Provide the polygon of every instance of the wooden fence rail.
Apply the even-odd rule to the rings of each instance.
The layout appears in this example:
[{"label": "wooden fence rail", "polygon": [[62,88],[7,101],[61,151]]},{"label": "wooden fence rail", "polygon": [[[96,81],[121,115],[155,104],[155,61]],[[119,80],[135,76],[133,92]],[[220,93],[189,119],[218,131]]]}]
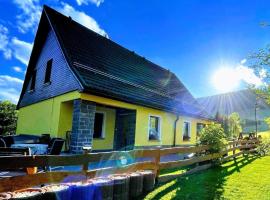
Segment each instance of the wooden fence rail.
[{"label": "wooden fence rail", "polygon": [[[246,152],[254,151],[254,149],[259,142],[258,140],[250,140],[246,141],[242,141],[237,141],[229,142],[226,149],[219,153],[207,154],[208,146],[177,147],[169,148],[143,149],[127,151],[117,151],[97,153],[93,153],[78,155],[66,155],[56,156],[52,155],[22,156],[0,156],[0,171],[23,169],[29,167],[41,167],[39,168],[58,166],[71,166],[75,165],[82,166],[82,171],[76,172],[69,171],[45,172],[29,175],[11,177],[1,178],[0,181],[0,192],[11,191],[28,187],[49,183],[58,183],[63,181],[70,176],[79,176],[82,178],[91,178],[103,175],[118,173],[125,173],[140,170],[154,170],[159,181],[159,174],[161,169],[176,168],[221,158],[223,162],[241,155]],[[132,158],[136,162],[129,164],[124,164],[120,166],[111,167],[88,170],[89,166],[95,162],[116,161],[121,161],[121,159],[127,159]],[[195,153],[195,156],[188,159],[163,162],[161,158],[173,154],[188,154],[190,153]],[[140,158],[147,158],[147,161],[143,160],[143,161],[137,160]],[[163,180],[167,180],[170,178],[162,176]],[[228,155],[231,151],[233,154]],[[237,149],[239,152],[236,153]]]}]

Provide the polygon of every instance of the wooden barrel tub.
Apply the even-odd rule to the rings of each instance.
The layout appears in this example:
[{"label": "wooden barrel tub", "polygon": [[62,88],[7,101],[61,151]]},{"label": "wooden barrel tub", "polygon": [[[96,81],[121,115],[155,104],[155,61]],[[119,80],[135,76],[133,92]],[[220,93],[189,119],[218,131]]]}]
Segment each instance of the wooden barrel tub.
[{"label": "wooden barrel tub", "polygon": [[53,185],[49,185],[42,187],[44,194],[42,195],[42,199],[47,200],[69,200],[71,197],[71,193],[70,186],[67,184],[51,184]]},{"label": "wooden barrel tub", "polygon": [[94,199],[94,187],[92,182],[90,181],[83,181],[85,182],[80,182],[68,184],[70,185],[71,195],[70,199],[73,200],[87,200]]},{"label": "wooden barrel tub", "polygon": [[124,200],[129,199],[129,190],[130,184],[129,186],[130,179],[128,175],[126,174],[117,174],[109,176],[113,181],[113,199],[116,200]]},{"label": "wooden barrel tub", "polygon": [[143,175],[141,173],[137,172],[134,172],[129,174],[130,180],[129,187],[130,199],[136,199],[142,194],[143,190]]},{"label": "wooden barrel tub", "polygon": [[2,192],[4,193],[0,193],[0,200],[9,199],[11,199],[12,195],[11,192]]},{"label": "wooden barrel tub", "polygon": [[20,200],[40,200],[42,199],[43,191],[42,189],[38,188],[29,188],[25,189],[19,190],[9,193],[11,194],[11,198],[9,199]]},{"label": "wooden barrel tub", "polygon": [[112,200],[113,198],[113,182],[110,178],[100,177],[101,178],[97,178],[91,179],[92,184],[93,182],[94,190],[94,199],[101,200]]},{"label": "wooden barrel tub", "polygon": [[143,177],[143,192],[147,193],[153,190],[153,189],[155,185],[155,175],[153,171],[151,170],[142,170],[144,171],[139,171],[139,173],[141,173]]}]

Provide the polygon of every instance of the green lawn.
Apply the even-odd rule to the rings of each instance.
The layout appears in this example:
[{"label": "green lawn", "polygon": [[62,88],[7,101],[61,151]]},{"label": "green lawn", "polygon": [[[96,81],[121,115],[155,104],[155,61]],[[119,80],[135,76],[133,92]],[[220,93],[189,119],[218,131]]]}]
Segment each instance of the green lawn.
[{"label": "green lawn", "polygon": [[265,131],[263,132],[258,132],[258,135],[260,135],[264,138],[270,138],[270,131]]},{"label": "green lawn", "polygon": [[261,200],[270,200],[270,156],[262,157],[248,156],[250,157],[241,157],[234,161],[228,162],[219,167],[215,167],[195,174],[182,177],[161,185],[157,186],[155,190],[146,196],[145,199],[186,199],[190,200],[195,199],[201,200],[206,199],[210,199],[247,200],[252,199]]}]

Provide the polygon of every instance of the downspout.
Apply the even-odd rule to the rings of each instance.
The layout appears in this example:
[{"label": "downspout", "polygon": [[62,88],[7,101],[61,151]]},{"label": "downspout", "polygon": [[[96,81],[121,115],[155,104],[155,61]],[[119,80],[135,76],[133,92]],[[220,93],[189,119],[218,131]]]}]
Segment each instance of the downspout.
[{"label": "downspout", "polygon": [[177,123],[179,119],[179,115],[177,113],[177,117],[174,123],[174,135],[173,146],[176,146],[176,131]]}]

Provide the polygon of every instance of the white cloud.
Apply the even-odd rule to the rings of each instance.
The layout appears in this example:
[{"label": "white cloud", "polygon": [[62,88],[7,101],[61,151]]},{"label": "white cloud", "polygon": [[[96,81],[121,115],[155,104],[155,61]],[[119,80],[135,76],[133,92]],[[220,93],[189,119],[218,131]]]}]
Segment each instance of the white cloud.
[{"label": "white cloud", "polygon": [[27,65],[29,60],[33,44],[20,40],[15,37],[13,37],[11,43],[11,47],[13,51],[13,56],[24,64]]},{"label": "white cloud", "polygon": [[21,73],[25,71],[20,67],[16,66],[13,66],[12,69],[17,72]]},{"label": "white cloud", "polygon": [[104,30],[100,28],[99,24],[91,17],[84,13],[84,12],[76,10],[71,6],[69,4],[62,2],[61,3],[62,7],[58,7],[58,10],[62,13],[68,16],[71,16],[74,20],[88,28],[106,37],[108,37],[108,35]]},{"label": "white cloud", "polygon": [[17,39],[19,38],[14,37],[11,39],[7,28],[0,24],[0,52],[2,52],[4,56],[5,59],[10,59],[13,57],[15,58],[24,64],[27,65],[29,60],[33,44]]},{"label": "white cloud", "polygon": [[23,80],[22,80],[18,78],[7,75],[0,75],[0,86],[10,86],[12,87],[15,83],[15,85],[19,84],[21,85],[23,84]]},{"label": "white cloud", "polygon": [[245,64],[247,61],[247,59],[242,59],[240,63],[241,63],[241,65]]},{"label": "white cloud", "polygon": [[82,4],[88,5],[88,3],[90,3],[94,4],[98,7],[101,6],[99,5],[105,1],[103,0],[76,0],[76,1],[79,6],[84,5]]},{"label": "white cloud", "polygon": [[247,83],[258,87],[259,85],[260,87],[263,83],[260,77],[256,76],[256,75],[253,69],[247,67],[243,65],[239,65],[241,66],[238,66],[235,70],[236,75],[238,76],[239,80],[241,80]]},{"label": "white cloud", "polygon": [[0,100],[9,100],[15,103],[17,103],[23,83],[23,80],[22,80],[18,78],[7,75],[0,75]]},{"label": "white cloud", "polygon": [[8,47],[9,41],[8,32],[9,32],[7,28],[1,24],[0,25],[0,51],[2,51],[5,58],[7,59],[11,59],[11,51]]},{"label": "white cloud", "polygon": [[241,64],[240,64],[234,67],[223,66],[223,67],[217,69],[213,74],[211,78],[211,81],[216,90],[220,92],[229,92],[239,88],[242,82],[256,87],[260,87],[264,85],[263,78],[264,77],[266,73],[265,71],[261,71],[259,75],[260,76],[257,76],[253,69],[249,68],[243,64],[247,62],[243,60],[242,59]]},{"label": "white cloud", "polygon": [[18,29],[21,33],[25,33],[29,31],[30,30],[32,30],[32,32],[35,32],[36,29],[41,15],[42,8],[39,3],[39,0],[13,0],[14,4],[21,10],[20,14],[16,16]]}]

